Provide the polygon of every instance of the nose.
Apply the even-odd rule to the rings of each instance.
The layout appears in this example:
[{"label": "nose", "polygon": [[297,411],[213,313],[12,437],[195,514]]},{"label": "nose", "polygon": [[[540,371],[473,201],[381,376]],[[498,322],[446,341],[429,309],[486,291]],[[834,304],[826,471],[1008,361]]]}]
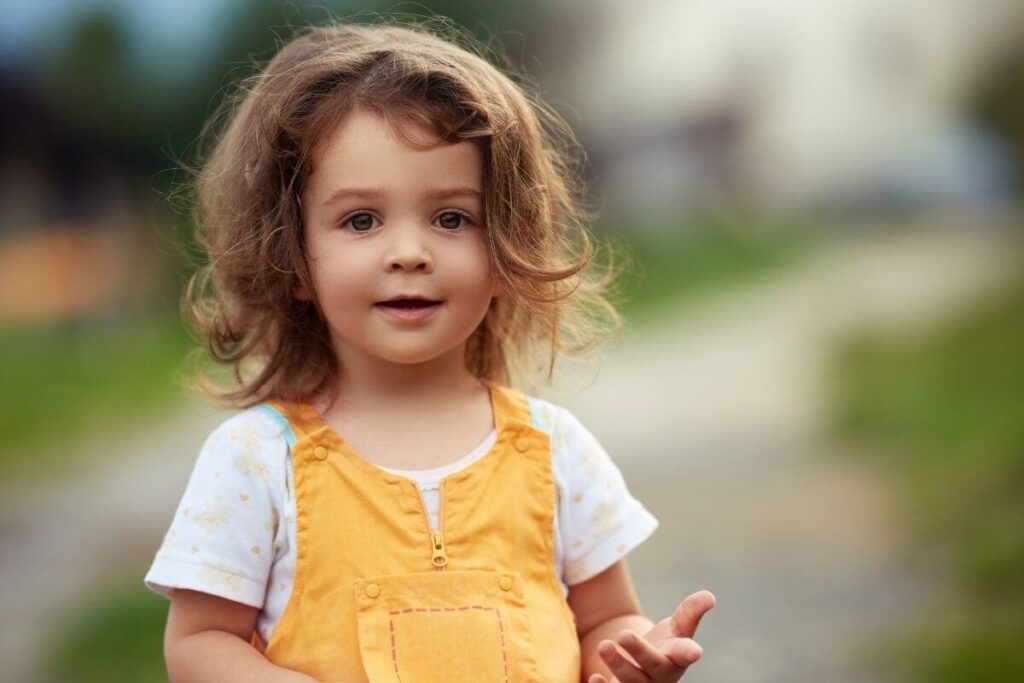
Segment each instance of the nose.
[{"label": "nose", "polygon": [[413,271],[432,272],[434,265],[433,257],[430,249],[426,242],[426,236],[414,226],[403,229],[395,230],[385,257],[385,268],[389,271]]}]

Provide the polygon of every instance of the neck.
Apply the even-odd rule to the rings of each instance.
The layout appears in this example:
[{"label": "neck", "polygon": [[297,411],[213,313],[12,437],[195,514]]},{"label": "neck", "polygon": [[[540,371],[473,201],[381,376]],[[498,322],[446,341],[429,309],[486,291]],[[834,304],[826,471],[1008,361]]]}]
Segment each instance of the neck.
[{"label": "neck", "polygon": [[393,409],[408,405],[431,405],[444,398],[461,396],[481,390],[481,382],[466,367],[464,346],[460,346],[450,352],[426,362],[411,364],[386,362],[379,359],[370,359],[351,352],[341,359],[340,370],[326,411],[332,407],[369,408],[384,406]]}]

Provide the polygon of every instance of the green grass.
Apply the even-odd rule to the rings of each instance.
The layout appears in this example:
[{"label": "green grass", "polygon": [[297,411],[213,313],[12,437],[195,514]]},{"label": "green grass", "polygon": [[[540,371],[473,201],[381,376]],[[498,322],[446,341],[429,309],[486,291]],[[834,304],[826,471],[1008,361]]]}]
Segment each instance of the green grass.
[{"label": "green grass", "polygon": [[685,223],[646,225],[646,229],[633,231],[628,239],[612,239],[612,249],[628,256],[629,262],[617,287],[622,299],[624,314],[631,323],[650,323],[670,305],[683,307],[705,303],[721,292],[734,287],[750,285],[809,254],[813,241],[808,231],[798,225],[760,220],[743,221],[719,219],[703,219]]},{"label": "green grass", "polygon": [[981,683],[1024,679],[1024,560],[1024,282],[1022,278],[955,321],[920,337],[897,340],[865,336],[848,343],[836,359],[834,427],[846,439],[860,446],[856,451],[874,454],[876,465],[901,484],[907,516],[918,534],[920,547],[938,551],[935,556],[947,558],[958,589],[957,605],[888,650],[888,659],[911,679],[936,683]]},{"label": "green grass", "polygon": [[69,617],[62,631],[55,636],[56,645],[49,660],[48,679],[55,681],[82,683],[166,683],[167,679],[162,652],[162,642],[168,607],[167,599],[150,592],[143,585],[139,575],[100,590]]},{"label": "green grass", "polygon": [[45,476],[67,461],[69,455],[81,449],[66,447],[99,428],[123,422],[167,404],[180,394],[176,387],[176,371],[190,344],[180,323],[169,315],[122,323],[26,328],[0,327],[0,387],[0,460],[8,477]]}]

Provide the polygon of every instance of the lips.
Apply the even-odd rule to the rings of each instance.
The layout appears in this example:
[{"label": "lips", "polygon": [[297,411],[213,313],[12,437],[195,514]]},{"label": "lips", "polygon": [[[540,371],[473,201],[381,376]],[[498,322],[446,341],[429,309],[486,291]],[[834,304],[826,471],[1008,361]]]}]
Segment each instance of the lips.
[{"label": "lips", "polygon": [[375,304],[375,308],[379,310],[395,323],[403,325],[413,325],[424,324],[433,317],[436,311],[441,308],[443,301],[430,299],[414,295],[412,296],[400,296]]},{"label": "lips", "polygon": [[437,305],[442,301],[413,296],[400,296],[375,304],[378,306],[399,309],[413,309],[424,308]]}]

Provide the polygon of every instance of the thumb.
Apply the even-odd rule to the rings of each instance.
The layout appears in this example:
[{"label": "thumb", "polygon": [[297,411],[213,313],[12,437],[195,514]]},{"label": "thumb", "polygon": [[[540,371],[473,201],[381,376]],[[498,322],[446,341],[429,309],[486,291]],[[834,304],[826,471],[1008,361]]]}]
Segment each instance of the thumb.
[{"label": "thumb", "polygon": [[693,638],[702,618],[716,603],[716,597],[709,591],[703,590],[692,594],[683,600],[673,613],[672,618],[675,635],[686,638]]}]

